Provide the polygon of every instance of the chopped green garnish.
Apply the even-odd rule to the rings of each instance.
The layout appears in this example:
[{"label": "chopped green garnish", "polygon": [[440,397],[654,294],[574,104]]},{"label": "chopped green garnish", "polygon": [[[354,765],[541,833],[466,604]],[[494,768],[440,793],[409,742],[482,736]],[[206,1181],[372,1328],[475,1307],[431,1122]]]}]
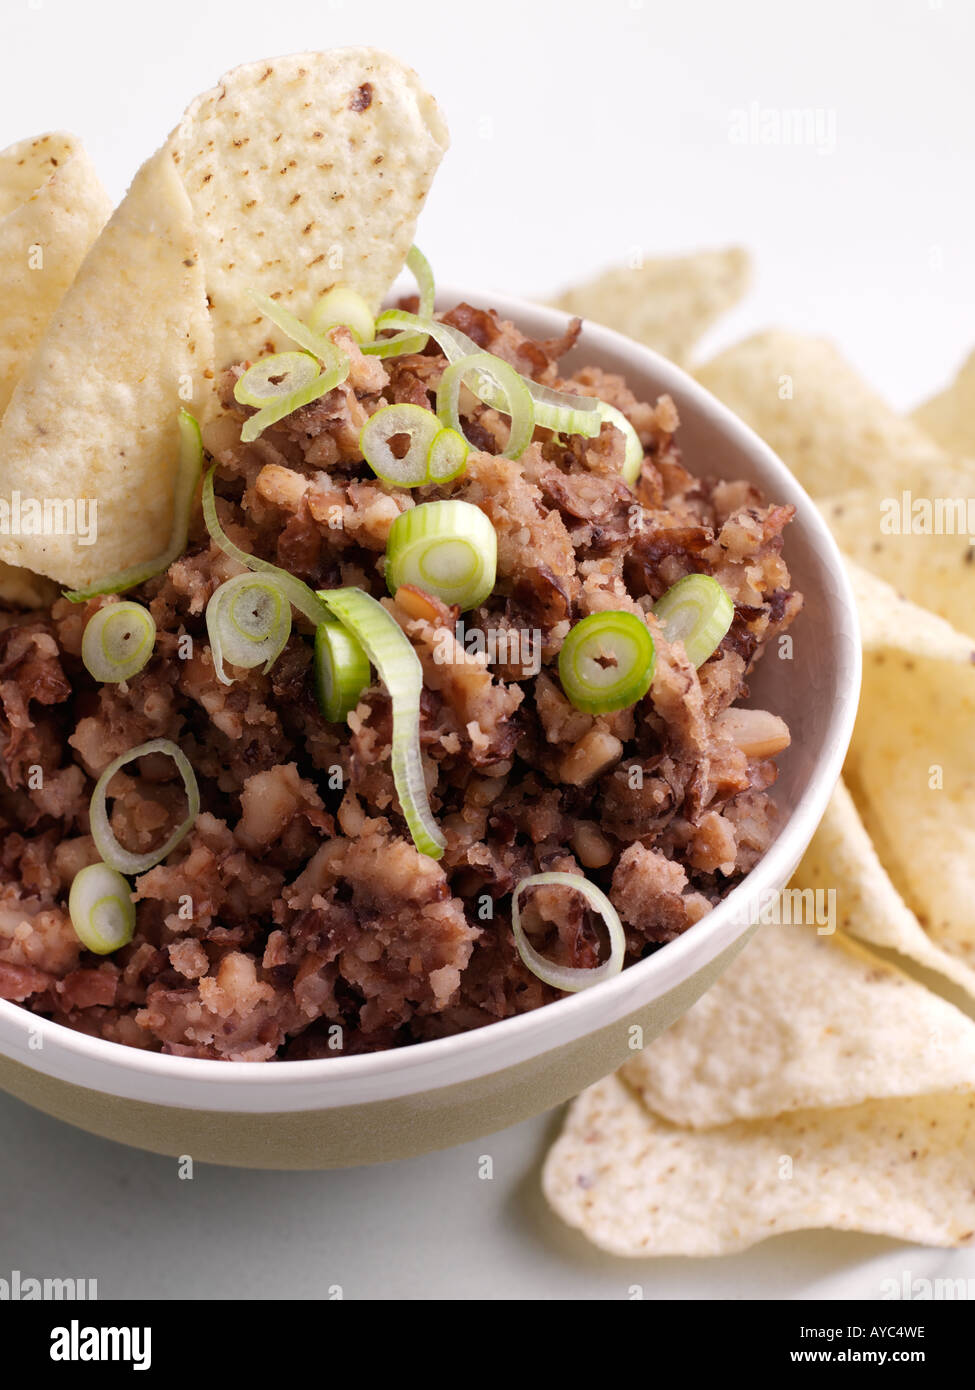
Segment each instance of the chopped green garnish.
[{"label": "chopped green garnish", "polygon": [[560,679],[565,695],[576,708],[592,714],[606,713],[633,705],[645,695],[652,682],[655,665],[655,652],[652,636],[641,618],[630,612],[613,610],[590,615],[574,625],[563,642],[558,661]]},{"label": "chopped green garnish", "polygon": [[86,948],[99,955],[107,955],[128,944],[134,936],[136,913],[129,883],[121,874],[104,863],[95,863],[80,870],[74,877],[69,894],[69,914],[76,934]]},{"label": "chopped green garnish", "polygon": [[391,593],[395,594],[400,585],[409,584],[465,610],[475,608],[492,592],[496,578],[497,556],[497,536],[489,517],[473,504],[452,499],[424,503],[399,515],[391,526],[387,542],[386,580]]},{"label": "chopped green garnish", "polygon": [[149,610],[134,601],[107,604],[97,611],[86,624],[82,640],[81,658],[89,672],[95,679],[104,683],[119,683],[130,679],[145,667],[153,652],[156,633],[156,624]]},{"label": "chopped green garnish", "polygon": [[361,644],[349,628],[336,619],[331,619],[316,627],[314,654],[315,687],[319,707],[326,720],[339,723],[355,707],[363,691],[370,684],[371,672],[369,659]]},{"label": "chopped green garnish", "polygon": [[264,671],[268,672],[288,641],[292,625],[290,601],[275,577],[247,573],[235,577],[220,585],[211,596],[206,609],[206,622],[216,674],[223,684],[233,683],[224,670],[224,660],[244,669],[251,669],[264,663]]},{"label": "chopped green garnish", "polygon": [[654,605],[653,612],[663,626],[668,642],[682,642],[688,658],[696,668],[702,665],[715,651],[728,631],[734,618],[734,605],[726,592],[712,576],[694,573],[684,577],[672,586]]}]

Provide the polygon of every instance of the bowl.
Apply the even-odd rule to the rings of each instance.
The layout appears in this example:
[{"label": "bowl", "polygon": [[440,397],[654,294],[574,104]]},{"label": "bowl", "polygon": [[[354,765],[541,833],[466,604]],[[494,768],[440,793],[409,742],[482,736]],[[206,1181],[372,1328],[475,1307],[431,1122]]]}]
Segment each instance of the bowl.
[{"label": "bowl", "polygon": [[[860,651],[855,605],[838,550],[814,504],[776,456],[754,433],[691,378],[661,356],[607,329],[587,322],[567,364],[588,362],[625,375],[638,396],[649,401],[668,391],[679,407],[683,455],[692,470],[754,481],[771,500],[796,505],[797,516],[787,533],[785,555],[806,605],[793,627],[789,660],[767,651],[752,683],[752,703],[767,706],[788,720],[794,742],[783,758],[774,796],[784,814],[780,833],[751,874],[699,923],[649,957],[596,987],[478,1030],[389,1052],[276,1064],[222,1062],[164,1056],[89,1037],[0,1000],[0,1087],[41,1110],[86,1130],[143,1149],[227,1165],[279,1169],[318,1169],[396,1159],[470,1140],[556,1106],[620,1065],[630,1053],[664,1031],[703,994],[744,946],[763,910],[790,878],[824,811],[851,736],[859,689]],[[463,300],[494,309],[536,338],[559,335],[568,316],[508,296],[447,290],[438,297],[444,306]]]}]

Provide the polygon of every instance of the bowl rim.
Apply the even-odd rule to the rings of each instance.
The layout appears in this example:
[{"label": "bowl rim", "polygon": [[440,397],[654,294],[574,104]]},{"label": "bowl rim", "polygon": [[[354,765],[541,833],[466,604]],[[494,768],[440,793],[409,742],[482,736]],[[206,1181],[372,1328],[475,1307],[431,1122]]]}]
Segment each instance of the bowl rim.
[{"label": "bowl rim", "polygon": [[[858,641],[850,650],[846,684],[837,691],[823,743],[824,752],[810,774],[789,817],[760,861],[726,897],[687,932],[605,981],[532,1010],[442,1038],[356,1055],[284,1062],[234,1062],[167,1055],[88,1035],[0,999],[0,1020],[41,1039],[28,1065],[46,1072],[38,1063],[48,1044],[80,1060],[186,1084],[217,1084],[242,1092],[253,1086],[282,1089],[290,1082],[345,1085],[380,1077],[401,1076],[445,1061],[458,1062],[502,1044],[523,1043],[535,1031],[540,1045],[527,1055],[545,1051],[556,1023],[579,1039],[606,1022],[605,1012],[634,990],[650,1001],[664,991],[651,988],[658,976],[666,987],[693,974],[688,958],[712,959],[727,941],[708,951],[737,919],[736,941],[756,919],[746,904],[789,878],[824,812],[840,773],[855,722],[863,659]],[[754,431],[687,372],[652,349],[588,318],[578,343],[591,348],[595,362],[607,354],[642,357],[648,368],[661,379],[661,390],[678,392],[711,418],[739,449],[752,455],[777,479],[776,499],[798,503],[797,517],[822,565],[833,572],[836,597],[846,611],[854,634],[859,630],[855,598],[839,549],[818,508],[786,465]],[[518,315],[549,316],[554,331],[565,327],[573,316],[564,311],[502,292],[480,291],[448,285],[437,289],[437,304],[466,302],[497,308],[503,317],[518,321]],[[504,1068],[502,1063],[479,1070],[482,1075]]]}]

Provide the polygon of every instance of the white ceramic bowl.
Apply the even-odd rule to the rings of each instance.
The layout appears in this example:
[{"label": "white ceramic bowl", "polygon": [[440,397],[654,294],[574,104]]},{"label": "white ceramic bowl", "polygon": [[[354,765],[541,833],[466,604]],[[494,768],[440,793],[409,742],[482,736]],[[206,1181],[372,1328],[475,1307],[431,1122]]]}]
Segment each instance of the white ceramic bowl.
[{"label": "white ceramic bowl", "polygon": [[[770,708],[787,719],[793,738],[774,793],[787,818],[775,842],[744,883],[685,935],[605,983],[532,1012],[464,1034],[389,1052],[280,1064],[235,1064],[164,1056],[93,1039],[0,1000],[0,1087],[80,1127],[138,1146],[228,1164],[277,1168],[314,1168],[380,1161],[457,1143],[503,1127],[561,1102],[625,1060],[635,1042],[649,1042],[693,1003],[741,948],[768,896],[786,884],[819,822],[842,765],[854,720],[860,680],[860,650],[854,602],[836,547],[814,505],[777,457],[746,426],[684,373],[656,354],[602,327],[587,324],[568,362],[593,363],[625,375],[638,397],[652,401],[663,391],[674,396],[682,420],[678,439],[692,471],[755,481],[770,500],[796,504],[797,517],[786,533],[785,556],[806,606],[792,629],[794,656],[786,661],[767,651],[752,683],[752,703]],[[439,298],[445,307],[463,298],[496,309],[531,335],[552,336],[564,329],[566,315],[504,296],[445,290]]]}]

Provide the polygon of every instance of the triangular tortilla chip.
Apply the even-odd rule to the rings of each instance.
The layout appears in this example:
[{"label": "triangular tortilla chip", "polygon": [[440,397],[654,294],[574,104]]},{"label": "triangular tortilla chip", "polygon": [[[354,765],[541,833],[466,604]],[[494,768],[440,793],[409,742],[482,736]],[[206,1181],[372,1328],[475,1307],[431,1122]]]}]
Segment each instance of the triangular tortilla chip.
[{"label": "triangular tortilla chip", "polygon": [[837,887],[843,927],[866,940],[896,950],[975,993],[975,709],[975,671],[972,639],[955,631],[947,622],[898,597],[884,581],[848,564],[857,597],[864,642],[864,678],[857,721],[845,768],[846,786],[839,786],[794,880],[800,887]]},{"label": "triangular tortilla chip", "polygon": [[864,823],[894,883],[935,944],[970,968],[975,966],[975,667],[929,660],[889,649],[865,655],[861,705],[844,773]]},{"label": "triangular tortilla chip", "polygon": [[827,890],[832,886],[837,889],[839,926],[867,943],[892,950],[954,981],[975,996],[975,968],[935,944],[894,886],[866,830],[847,787],[842,782],[836,787],[825,814],[791,883],[800,889]]},{"label": "triangular tortilla chip", "polygon": [[216,368],[264,352],[266,342],[287,343],[255,308],[249,289],[257,288],[303,318],[323,292],[339,283],[355,288],[376,309],[401,268],[415,234],[416,220],[448,143],[448,132],[436,104],[410,68],[386,54],[367,48],[352,48],[321,53],[306,53],[243,65],[224,76],[216,88],[193,101],[169,143],[193,207],[212,311]]},{"label": "triangular tortilla chip", "polygon": [[943,457],[939,448],[911,422],[897,415],[864,381],[830,341],[770,330],[733,346],[695,371],[699,381],[746,421],[775,450],[814,498],[876,482],[877,478],[888,491],[916,479],[924,468]]},{"label": "triangular tortilla chip", "polygon": [[706,329],[742,297],[751,275],[748,254],[737,247],[715,251],[704,251],[685,256],[640,260],[636,265],[613,268],[584,284],[570,288],[552,302],[556,308],[608,326],[656,350],[671,360],[683,364]]},{"label": "triangular tortilla chip", "polygon": [[624,1257],[724,1255],[742,1250],[763,1239],[792,1230],[823,1227],[870,1232],[934,1246],[969,1245],[975,1240],[975,1095],[952,1095],[881,1101],[840,1109],[799,1111],[771,1120],[736,1123],[705,1131],[682,1130],[652,1114],[618,1076],[611,1076],[589,1088],[574,1102],[562,1133],[544,1163],[543,1192],[558,1215],[600,1248]]},{"label": "triangular tortilla chip", "polygon": [[[18,142],[0,153],[0,304],[4,305],[0,327],[0,418],[4,413],[15,386],[52,315],[77,272],[86,253],[109,217],[112,206],[85,151],[74,137],[61,131]],[[49,602],[56,590],[50,581],[21,568],[0,563],[0,599],[11,605],[28,608]]]},{"label": "triangular tortilla chip", "polygon": [[0,152],[0,349],[0,413],[2,417],[15,386],[48,321],[70,285],[90,247],[109,217],[111,205],[89,158],[75,138],[61,131],[20,142]]},{"label": "triangular tortilla chip", "polygon": [[[845,936],[818,935],[812,926],[771,923],[761,926],[748,946],[711,990],[663,1035],[624,1066],[621,1075],[653,1111],[674,1124],[700,1128],[805,1109],[849,1106],[871,1099],[975,1089],[975,1023],[950,1004]],[[838,898],[845,896],[845,885],[839,880],[834,887]]]},{"label": "triangular tortilla chip", "polygon": [[852,561],[846,559],[846,567],[856,599],[863,647],[867,652],[893,647],[922,657],[970,664],[975,662],[975,640],[958,631],[944,619],[905,598],[891,584]]},{"label": "triangular tortilla chip", "polygon": [[446,132],[435,105],[410,69],[371,49],[350,49],[253,63],[228,74],[218,88],[195,101],[165,146],[143,168],[61,305],[13,398],[0,430],[0,498],[19,490],[42,499],[94,498],[98,505],[98,543],[86,546],[72,534],[0,536],[0,560],[22,564],[78,588],[156,556],[171,531],[179,407],[205,415],[211,410],[214,372],[283,340],[255,307],[249,290],[257,289],[304,315],[323,291],[341,281],[377,303],[400,267],[413,237],[416,218],[446,143]]},{"label": "triangular tortilla chip", "polygon": [[168,152],[162,150],[139,171],[130,190],[86,260],[14,394],[0,427],[0,497],[19,491],[34,499],[96,502],[97,542],[86,545],[78,533],[0,536],[0,557],[78,586],[157,554],[170,531],[178,440],[179,392],[201,394],[201,376],[211,359],[205,292],[189,201]]},{"label": "triangular tortilla chip", "polygon": [[950,453],[962,456],[975,457],[975,352],[963,364],[954,382],[948,388],[920,406],[913,414],[912,420]]},{"label": "triangular tortilla chip", "polygon": [[[970,498],[975,513],[975,466],[939,455],[912,486],[905,489],[887,488],[879,483],[834,494],[821,500],[819,506],[841,549],[851,559],[882,578],[916,604],[939,615],[961,632],[975,638],[975,530],[970,534],[966,526]],[[940,527],[934,509],[935,503],[943,509]]]}]

